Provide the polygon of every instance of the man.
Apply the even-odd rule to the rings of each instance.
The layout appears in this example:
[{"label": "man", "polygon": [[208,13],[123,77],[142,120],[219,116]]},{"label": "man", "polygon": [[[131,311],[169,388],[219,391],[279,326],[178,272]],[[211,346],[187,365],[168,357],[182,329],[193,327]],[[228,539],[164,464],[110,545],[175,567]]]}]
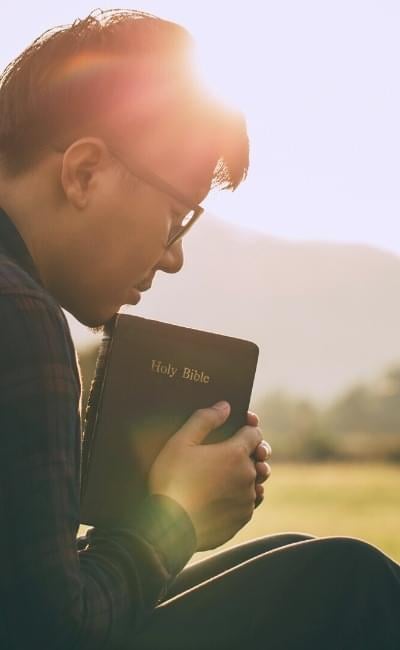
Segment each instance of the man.
[{"label": "man", "polygon": [[270,451],[261,434],[256,415],[249,413],[248,423],[228,441],[217,445],[201,445],[206,435],[229,417],[229,404],[221,403],[196,412],[160,452],[151,470],[146,516],[139,517],[132,528],[93,529],[84,542],[75,540],[79,523],[80,428],[80,380],[73,346],[61,306],[91,328],[99,328],[124,304],[136,304],[158,271],[177,273],[183,265],[182,238],[200,211],[186,221],[214,184],[235,188],[246,174],[249,149],[242,117],[221,108],[201,91],[190,69],[190,38],[180,26],[132,11],[99,14],[42,36],[4,71],[0,87],[0,478],[0,504],[3,525],[0,546],[3,563],[0,593],[0,647],[6,649],[179,649],[242,648],[246,642],[264,648],[400,648],[400,567],[368,544],[348,539],[318,539],[292,534],[257,540],[181,571],[196,549],[215,548],[234,535],[251,517],[255,506],[262,501]]}]

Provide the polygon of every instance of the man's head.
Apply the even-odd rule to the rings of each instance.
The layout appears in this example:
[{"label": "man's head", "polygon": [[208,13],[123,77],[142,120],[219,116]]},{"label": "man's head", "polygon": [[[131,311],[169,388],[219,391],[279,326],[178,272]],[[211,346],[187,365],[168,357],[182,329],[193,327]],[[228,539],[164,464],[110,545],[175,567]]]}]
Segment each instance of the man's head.
[{"label": "man's head", "polygon": [[171,232],[190,209],[200,202],[214,185],[234,189],[245,176],[248,165],[248,141],[243,117],[219,104],[203,90],[192,65],[192,42],[187,32],[176,24],[133,11],[112,11],[90,16],[68,27],[55,29],[41,36],[7,68],[0,79],[0,203],[14,220],[30,249],[43,282],[65,308],[83,322],[93,327],[105,322],[123,305],[139,301],[138,291],[149,286],[156,271],[177,272],[183,262],[181,240],[167,247]]}]

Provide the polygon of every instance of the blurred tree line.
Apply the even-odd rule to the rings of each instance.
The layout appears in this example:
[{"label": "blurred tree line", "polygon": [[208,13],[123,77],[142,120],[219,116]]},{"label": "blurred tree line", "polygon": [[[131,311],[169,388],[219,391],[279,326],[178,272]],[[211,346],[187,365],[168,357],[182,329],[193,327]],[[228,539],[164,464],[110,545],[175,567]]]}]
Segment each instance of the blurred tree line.
[{"label": "blurred tree line", "polygon": [[[284,391],[278,391],[267,394],[252,405],[260,417],[265,437],[272,445],[274,452],[274,460],[297,460],[310,461],[333,460],[400,461],[400,365],[391,367],[377,380],[368,384],[361,383],[350,388],[329,404],[321,405],[309,399],[295,397]],[[83,413],[86,405],[90,383],[94,373],[98,347],[79,350],[79,356],[83,385]]]},{"label": "blurred tree line", "polygon": [[379,460],[400,462],[400,365],[389,369],[376,381],[369,384],[359,384],[352,387],[330,403],[325,405],[320,405],[310,400],[296,398],[282,391],[268,394],[255,405],[256,412],[260,415],[263,429],[274,450],[274,458],[289,460],[293,459],[312,460],[336,459],[341,460]]}]

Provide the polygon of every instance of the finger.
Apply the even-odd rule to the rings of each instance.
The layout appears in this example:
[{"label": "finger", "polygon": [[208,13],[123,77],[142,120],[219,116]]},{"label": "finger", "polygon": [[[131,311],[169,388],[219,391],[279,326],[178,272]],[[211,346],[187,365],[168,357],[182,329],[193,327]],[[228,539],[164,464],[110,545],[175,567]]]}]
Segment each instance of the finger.
[{"label": "finger", "polygon": [[240,429],[233,435],[231,439],[227,442],[231,444],[238,445],[245,448],[249,456],[253,455],[257,447],[262,440],[262,434],[261,430],[257,427],[249,426],[245,426]]},{"label": "finger", "polygon": [[263,502],[264,498],[264,487],[261,485],[257,485],[255,486],[256,490],[256,497],[254,507],[256,508]]},{"label": "finger", "polygon": [[261,442],[255,450],[253,457],[254,461],[264,462],[267,458],[267,452],[265,448],[261,446]]},{"label": "finger", "polygon": [[259,417],[254,412],[250,411],[248,411],[247,414],[247,424],[250,426],[258,426],[259,424]]},{"label": "finger", "polygon": [[255,451],[254,456],[254,460],[262,462],[268,460],[272,455],[272,450],[270,445],[264,439],[258,446]]},{"label": "finger", "polygon": [[255,464],[255,468],[257,473],[256,484],[259,484],[265,482],[270,476],[272,471],[270,466],[268,463],[262,462],[256,462]]},{"label": "finger", "polygon": [[263,485],[259,484],[256,484],[255,489],[257,499],[259,497],[263,497],[264,495],[265,490]]},{"label": "finger", "polygon": [[184,424],[174,436],[183,438],[188,442],[194,444],[198,444],[202,443],[209,433],[222,425],[226,420],[230,413],[230,406],[228,402],[220,402],[209,408],[198,409]]}]

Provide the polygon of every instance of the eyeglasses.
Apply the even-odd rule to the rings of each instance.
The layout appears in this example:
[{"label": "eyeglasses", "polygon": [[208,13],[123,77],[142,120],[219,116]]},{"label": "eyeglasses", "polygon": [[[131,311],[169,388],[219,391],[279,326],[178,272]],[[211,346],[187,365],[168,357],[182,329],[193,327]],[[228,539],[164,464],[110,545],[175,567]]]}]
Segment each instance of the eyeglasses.
[{"label": "eyeglasses", "polygon": [[150,171],[139,166],[132,167],[127,164],[115,150],[109,148],[111,155],[121,164],[136,178],[144,182],[150,186],[174,199],[184,206],[188,208],[188,212],[183,218],[181,223],[173,227],[170,231],[166,245],[166,248],[169,248],[184,236],[203,213],[205,209],[199,205],[193,205],[189,199],[157,175]]}]

